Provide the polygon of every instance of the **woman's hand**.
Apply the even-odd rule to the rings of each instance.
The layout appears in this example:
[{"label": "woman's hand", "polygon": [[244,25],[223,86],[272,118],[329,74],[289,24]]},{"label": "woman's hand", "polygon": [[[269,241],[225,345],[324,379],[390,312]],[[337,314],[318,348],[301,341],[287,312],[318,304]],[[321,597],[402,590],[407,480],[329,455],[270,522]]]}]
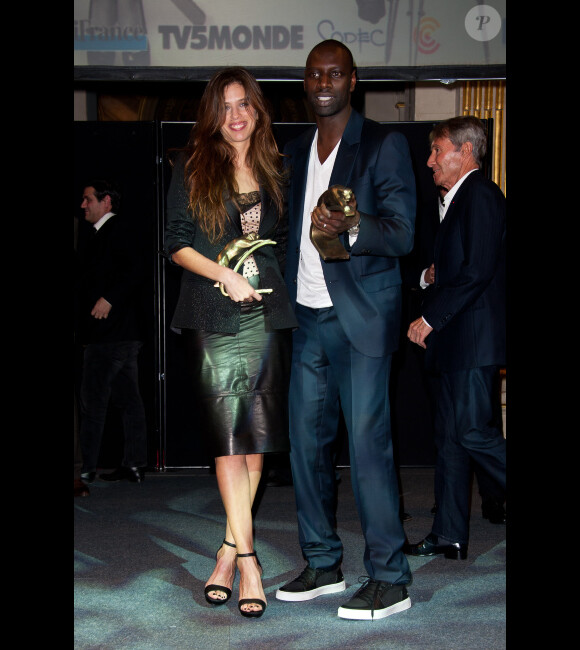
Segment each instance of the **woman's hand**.
[{"label": "woman's hand", "polygon": [[176,263],[192,272],[215,281],[218,288],[221,281],[227,294],[235,302],[251,302],[254,300],[262,301],[262,296],[255,291],[246,278],[229,268],[221,265],[199,253],[191,247],[185,247],[173,253],[172,260]]},{"label": "woman's hand", "polygon": [[238,273],[228,268],[223,267],[226,272],[224,274],[224,279],[221,280],[228,295],[233,302],[243,302],[248,303],[254,300],[262,301],[262,296],[249,284],[248,280]]}]

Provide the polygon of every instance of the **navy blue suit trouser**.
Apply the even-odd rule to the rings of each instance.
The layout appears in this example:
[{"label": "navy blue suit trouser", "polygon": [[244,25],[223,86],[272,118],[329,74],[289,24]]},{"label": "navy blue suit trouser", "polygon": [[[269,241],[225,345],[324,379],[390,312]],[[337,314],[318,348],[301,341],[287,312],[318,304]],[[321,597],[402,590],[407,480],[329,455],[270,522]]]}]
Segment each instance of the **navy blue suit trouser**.
[{"label": "navy blue suit trouser", "polygon": [[389,386],[391,355],[377,358],[362,355],[353,348],[346,337],[333,308],[313,309],[296,304],[296,313],[300,328],[293,333],[293,353],[289,396],[291,460],[299,529],[299,540],[303,554],[310,567],[328,569],[337,567],[342,561],[343,546],[336,529],[336,489],[334,455],[341,406],[348,434],[352,486],[365,540],[364,567],[371,578],[392,583],[405,584],[411,581],[411,572],[403,549],[405,534],[399,516],[399,493],[393,454],[390,419]]},{"label": "navy blue suit trouser", "polygon": [[499,366],[487,366],[478,368],[442,373],[435,418],[435,428],[439,446],[436,464],[436,474],[438,485],[438,507],[432,529],[434,534],[450,542],[468,543],[469,535],[469,510],[472,460],[479,465],[505,490],[506,482],[506,442],[503,436],[500,393],[498,388]]}]

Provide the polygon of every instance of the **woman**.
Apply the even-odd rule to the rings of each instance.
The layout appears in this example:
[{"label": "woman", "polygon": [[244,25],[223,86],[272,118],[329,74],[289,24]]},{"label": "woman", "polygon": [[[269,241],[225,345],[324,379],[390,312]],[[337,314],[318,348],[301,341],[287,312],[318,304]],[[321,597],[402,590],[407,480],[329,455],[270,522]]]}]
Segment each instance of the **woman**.
[{"label": "woman", "polygon": [[[183,333],[197,371],[211,429],[207,433],[215,458],[217,480],[227,519],[224,540],[216,555],[216,566],[205,586],[207,602],[221,605],[230,599],[237,566],[240,572],[239,610],[243,616],[260,617],[266,609],[266,600],[261,581],[261,567],[253,549],[252,506],[262,471],[264,453],[287,451],[287,392],[289,374],[291,329],[297,326],[282,277],[287,227],[284,215],[284,180],[281,161],[261,90],[255,79],[244,68],[228,68],[213,75],[200,101],[198,116],[183,154],[176,161],[167,200],[168,217],[165,240],[165,254],[184,269],[178,302],[171,326]],[[244,246],[232,260],[232,242],[245,236]],[[252,237],[259,237],[259,246],[240,264],[243,254],[251,251]]]}]

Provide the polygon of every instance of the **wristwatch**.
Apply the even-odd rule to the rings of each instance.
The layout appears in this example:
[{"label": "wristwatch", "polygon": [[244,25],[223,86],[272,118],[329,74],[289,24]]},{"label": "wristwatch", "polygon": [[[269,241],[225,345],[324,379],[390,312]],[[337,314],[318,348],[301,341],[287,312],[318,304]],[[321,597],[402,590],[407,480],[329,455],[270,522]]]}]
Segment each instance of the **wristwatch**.
[{"label": "wristwatch", "polygon": [[349,236],[350,235],[356,235],[359,233],[360,229],[360,225],[361,219],[359,214],[359,220],[355,225],[348,229]]}]

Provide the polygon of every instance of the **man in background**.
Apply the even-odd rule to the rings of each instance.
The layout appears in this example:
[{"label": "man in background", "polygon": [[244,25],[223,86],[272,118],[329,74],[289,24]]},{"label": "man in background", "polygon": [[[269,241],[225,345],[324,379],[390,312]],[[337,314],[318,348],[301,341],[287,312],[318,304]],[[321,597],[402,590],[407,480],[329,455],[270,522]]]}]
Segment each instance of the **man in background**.
[{"label": "man in background", "polygon": [[76,286],[76,341],[83,347],[82,376],[80,394],[81,417],[80,438],[83,462],[81,477],[86,484],[95,480],[99,455],[109,402],[120,409],[124,435],[124,455],[120,466],[111,473],[101,474],[99,478],[110,481],[126,479],[132,482],[141,482],[144,477],[143,469],[147,463],[147,436],[145,412],[138,381],[138,354],[142,345],[139,313],[141,288],[145,278],[145,256],[137,244],[139,238],[134,236],[119,212],[121,195],[117,187],[108,180],[93,180],[84,188],[81,206],[85,213],[85,220],[93,226],[92,232],[79,250],[79,269]]},{"label": "man in background", "polygon": [[426,165],[433,170],[434,183],[446,190],[441,223],[434,242],[433,263],[427,272],[427,284],[432,284],[422,306],[422,315],[411,323],[408,330],[409,339],[426,350],[425,361],[427,370],[438,373],[439,383],[434,427],[438,448],[436,467],[436,487],[437,509],[431,532],[421,541],[406,548],[409,554],[419,556],[442,554],[449,559],[466,558],[468,548],[471,463],[476,462],[505,491],[506,451],[501,414],[500,369],[506,362],[506,252],[505,248],[506,202],[502,191],[480,171],[486,151],[486,134],[481,120],[471,116],[461,116],[438,123],[431,134],[431,154]]}]

